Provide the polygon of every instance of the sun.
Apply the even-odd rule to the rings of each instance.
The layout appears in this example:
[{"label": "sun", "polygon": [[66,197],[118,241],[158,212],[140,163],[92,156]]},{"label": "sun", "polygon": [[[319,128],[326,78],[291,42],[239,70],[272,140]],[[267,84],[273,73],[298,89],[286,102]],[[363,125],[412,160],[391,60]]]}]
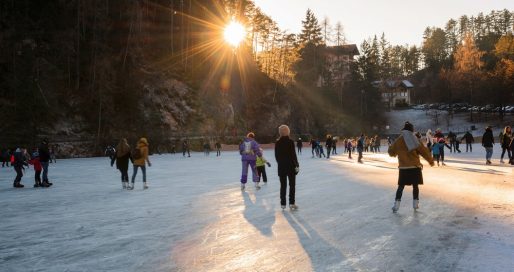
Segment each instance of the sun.
[{"label": "sun", "polygon": [[234,47],[236,47],[245,39],[246,35],[246,31],[243,25],[240,23],[236,21],[232,21],[225,27],[224,32],[224,38],[227,43]]}]

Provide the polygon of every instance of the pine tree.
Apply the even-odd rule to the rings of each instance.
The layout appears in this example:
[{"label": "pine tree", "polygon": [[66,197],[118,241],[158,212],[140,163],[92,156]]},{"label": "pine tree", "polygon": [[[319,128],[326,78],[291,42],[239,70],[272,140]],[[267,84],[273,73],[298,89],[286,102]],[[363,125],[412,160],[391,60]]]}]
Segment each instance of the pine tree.
[{"label": "pine tree", "polygon": [[305,45],[309,43],[316,46],[322,44],[323,40],[321,27],[319,24],[317,19],[313,13],[309,8],[306,13],[305,21],[302,21],[302,30],[299,38],[301,45]]}]

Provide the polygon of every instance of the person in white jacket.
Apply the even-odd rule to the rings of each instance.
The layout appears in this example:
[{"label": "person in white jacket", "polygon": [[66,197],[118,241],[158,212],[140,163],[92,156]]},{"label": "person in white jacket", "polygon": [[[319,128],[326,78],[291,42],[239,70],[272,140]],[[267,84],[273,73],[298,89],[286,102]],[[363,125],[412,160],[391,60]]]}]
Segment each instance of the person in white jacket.
[{"label": "person in white jacket", "polygon": [[432,132],[429,128],[426,133],[426,144],[427,148],[431,149],[431,147],[434,143],[434,140]]}]

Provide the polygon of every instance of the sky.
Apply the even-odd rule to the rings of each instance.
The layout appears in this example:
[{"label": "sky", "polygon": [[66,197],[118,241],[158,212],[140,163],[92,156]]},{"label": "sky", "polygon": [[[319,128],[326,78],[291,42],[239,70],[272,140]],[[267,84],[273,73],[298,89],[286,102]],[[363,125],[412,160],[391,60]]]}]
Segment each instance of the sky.
[{"label": "sky", "polygon": [[301,29],[301,22],[305,17],[306,9],[311,8],[320,22],[327,16],[333,26],[338,20],[343,24],[348,42],[360,44],[363,40],[375,35],[379,36],[384,32],[388,40],[393,44],[400,44],[421,45],[423,32],[427,26],[443,27],[450,18],[458,18],[463,15],[475,15],[481,12],[488,13],[492,10],[499,10],[506,9],[514,11],[514,0],[361,0],[357,1],[339,0],[253,0],[256,4],[266,14],[273,18],[282,30],[288,30],[294,33],[299,33]]}]

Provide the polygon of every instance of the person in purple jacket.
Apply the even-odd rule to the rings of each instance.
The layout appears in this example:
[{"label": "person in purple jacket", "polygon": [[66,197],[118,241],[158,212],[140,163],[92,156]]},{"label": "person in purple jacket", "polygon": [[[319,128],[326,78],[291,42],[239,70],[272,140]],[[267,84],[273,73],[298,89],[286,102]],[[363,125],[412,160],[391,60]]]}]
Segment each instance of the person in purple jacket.
[{"label": "person in purple jacket", "polygon": [[262,155],[259,144],[255,140],[255,134],[252,132],[250,132],[241,144],[239,148],[241,156],[242,164],[241,189],[243,192],[247,181],[248,173],[248,167],[250,167],[252,171],[252,175],[253,181],[257,190],[260,189],[259,182],[259,177],[256,168],[256,161],[257,157],[261,157]]}]

